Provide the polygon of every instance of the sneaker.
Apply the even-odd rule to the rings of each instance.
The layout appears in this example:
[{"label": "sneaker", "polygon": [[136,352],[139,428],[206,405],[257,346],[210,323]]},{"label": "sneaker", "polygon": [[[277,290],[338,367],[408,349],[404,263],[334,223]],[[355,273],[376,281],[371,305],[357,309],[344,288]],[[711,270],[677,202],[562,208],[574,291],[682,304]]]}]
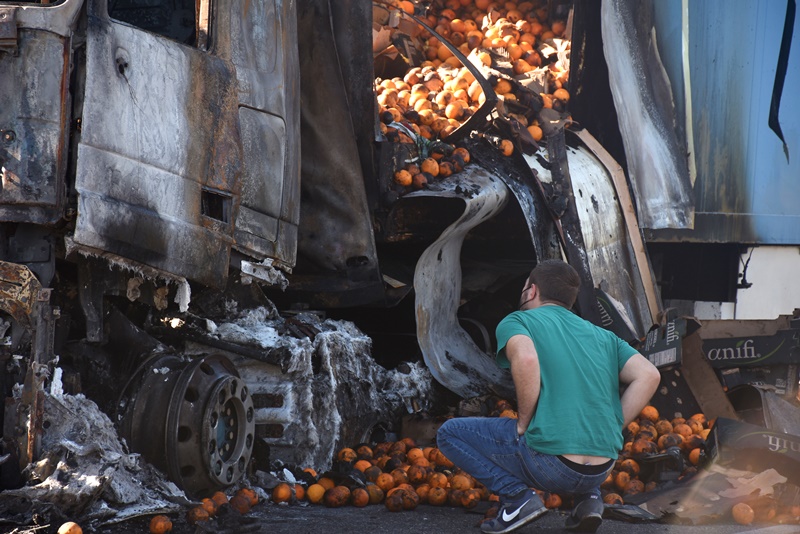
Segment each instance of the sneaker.
[{"label": "sneaker", "polygon": [[544,514],[547,510],[539,496],[531,491],[529,498],[520,503],[515,504],[507,503],[501,507],[496,518],[492,519],[481,524],[481,531],[488,534],[501,534],[510,532],[534,520]]},{"label": "sneaker", "polygon": [[604,509],[604,503],[597,497],[592,497],[584,500],[574,507],[571,513],[567,518],[565,524],[565,528],[576,532],[589,533],[594,533],[598,528],[602,522],[602,517]]}]

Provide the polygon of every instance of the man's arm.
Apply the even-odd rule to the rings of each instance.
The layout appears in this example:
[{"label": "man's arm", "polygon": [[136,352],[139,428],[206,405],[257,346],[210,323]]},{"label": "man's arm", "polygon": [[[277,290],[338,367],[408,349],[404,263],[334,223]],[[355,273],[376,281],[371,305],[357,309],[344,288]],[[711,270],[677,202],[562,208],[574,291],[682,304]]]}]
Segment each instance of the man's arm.
[{"label": "man's arm", "polygon": [[511,372],[516,391],[518,411],[517,430],[519,435],[524,434],[534,415],[540,392],[540,367],[537,353],[532,338],[519,334],[511,337],[506,344],[505,352],[511,366]]},{"label": "man's arm", "polygon": [[621,398],[621,402],[624,421],[623,428],[636,418],[647,404],[654,394],[660,382],[660,373],[654,365],[643,356],[637,353],[625,363],[619,376],[621,382],[628,385]]}]

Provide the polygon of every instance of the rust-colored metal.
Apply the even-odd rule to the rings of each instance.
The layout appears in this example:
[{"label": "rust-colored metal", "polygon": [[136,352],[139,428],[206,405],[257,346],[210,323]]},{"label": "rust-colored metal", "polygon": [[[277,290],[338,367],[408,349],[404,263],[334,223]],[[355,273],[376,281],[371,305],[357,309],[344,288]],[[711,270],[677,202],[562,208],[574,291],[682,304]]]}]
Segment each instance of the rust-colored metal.
[{"label": "rust-colored metal", "polygon": [[0,309],[11,315],[19,324],[26,328],[30,328],[32,322],[31,318],[37,298],[41,290],[41,285],[32,272],[25,266],[8,262],[0,261]]}]

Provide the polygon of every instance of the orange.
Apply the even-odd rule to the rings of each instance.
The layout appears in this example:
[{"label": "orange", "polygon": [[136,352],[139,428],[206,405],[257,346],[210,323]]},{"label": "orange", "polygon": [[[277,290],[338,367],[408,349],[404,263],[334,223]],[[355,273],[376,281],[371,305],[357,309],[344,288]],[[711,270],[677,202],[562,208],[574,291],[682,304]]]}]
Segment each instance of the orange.
[{"label": "orange", "polygon": [[249,511],[251,507],[249,499],[241,494],[238,494],[229,500],[229,506],[234,510],[241,514],[245,514]]},{"label": "orange", "polygon": [[691,419],[685,423],[689,426],[694,434],[698,434],[704,430],[704,427],[702,423],[696,420],[691,420]]},{"label": "orange", "polygon": [[77,523],[71,522],[66,522],[60,526],[58,530],[58,534],[82,534],[82,529]]},{"label": "orange", "polygon": [[458,474],[453,476],[450,480],[450,484],[451,488],[458,490],[468,490],[473,488],[473,484],[471,480],[468,476],[462,474]]},{"label": "orange", "polygon": [[642,426],[636,436],[636,439],[645,439],[651,441],[656,441],[658,434],[654,427],[648,427]]},{"label": "orange", "polygon": [[317,483],[324,487],[326,490],[331,489],[336,485],[332,478],[327,477],[323,477],[319,479]]},{"label": "orange", "polygon": [[674,426],[674,432],[679,434],[686,438],[692,435],[693,432],[690,426],[684,423],[682,423]]},{"label": "orange", "polygon": [[480,501],[480,492],[475,489],[470,489],[463,492],[460,499],[460,505],[466,509],[470,509],[476,507]]},{"label": "orange", "polygon": [[357,457],[356,453],[353,449],[349,448],[343,448],[338,452],[337,456],[337,460],[346,462],[350,462],[354,461]]},{"label": "orange", "polygon": [[326,488],[319,484],[312,484],[306,492],[309,501],[314,504],[318,504],[322,501]]},{"label": "orange", "polygon": [[669,433],[673,431],[673,427],[671,423],[665,419],[659,419],[655,424],[655,428],[659,436]]},{"label": "orange", "polygon": [[375,483],[379,488],[385,492],[387,492],[396,486],[394,477],[388,473],[381,473],[376,479]]},{"label": "orange", "polygon": [[643,419],[647,419],[655,423],[659,418],[659,414],[656,408],[650,405],[646,405],[642,410],[639,417]]},{"label": "orange", "polygon": [[624,471],[619,471],[614,479],[614,485],[619,491],[624,491],[631,479],[630,474]]},{"label": "orange", "polygon": [[692,465],[698,465],[700,460],[701,454],[701,448],[697,447],[698,448],[695,448],[690,451],[688,459]]},{"label": "orange", "polygon": [[352,491],[351,496],[352,504],[357,507],[363,507],[370,503],[370,498],[369,494],[366,489],[362,488],[356,488]]},{"label": "orange", "polygon": [[635,436],[639,431],[640,430],[640,426],[636,421],[629,423],[626,428],[631,434]]},{"label": "orange", "polygon": [[384,494],[383,490],[374,484],[369,484],[365,487],[369,495],[370,504],[378,504],[384,500]]},{"label": "orange", "polygon": [[408,460],[411,464],[415,460],[419,458],[424,458],[424,453],[422,449],[415,447],[416,448],[409,449],[406,455]]},{"label": "orange", "polygon": [[[413,461],[412,465],[417,466],[423,467],[427,468],[430,467],[430,463],[426,458],[425,460],[424,456]],[[426,470],[429,471],[431,470]]]},{"label": "orange", "polygon": [[395,487],[401,484],[405,484],[409,483],[409,478],[407,472],[402,468],[397,468],[393,470],[390,473],[393,478],[395,483]]},{"label": "orange", "polygon": [[428,484],[433,488],[446,488],[448,483],[446,475],[442,473],[438,472],[433,472],[428,478]]},{"label": "orange", "polygon": [[246,487],[239,490],[235,493],[247,497],[250,502],[251,506],[255,506],[259,501],[258,497],[254,490]]},{"label": "orange", "polygon": [[316,479],[317,475],[316,471],[312,468],[305,468],[304,467],[303,472],[307,473]]},{"label": "orange", "polygon": [[448,459],[440,450],[436,457],[436,464],[447,469],[452,469],[454,466],[453,462]]},{"label": "orange", "polygon": [[549,509],[556,509],[562,506],[562,499],[559,494],[547,492],[545,494],[544,502],[545,506]]},{"label": "orange", "polygon": [[656,444],[652,441],[644,439],[638,439],[633,442],[631,449],[631,453],[634,455],[655,453],[657,449]]},{"label": "orange", "polygon": [[343,506],[348,503],[351,495],[349,489],[343,486],[335,486],[334,488],[326,490],[323,499],[325,506],[332,508],[337,508]]},{"label": "orange", "polygon": [[425,467],[417,465],[412,465],[409,469],[407,473],[408,481],[412,484],[417,485],[423,483],[427,479],[428,475],[428,469]]},{"label": "orange", "polygon": [[172,531],[172,522],[167,516],[163,515],[155,515],[151,520],[149,525],[150,533],[153,534],[163,534]]},{"label": "orange", "polygon": [[738,523],[742,525],[750,525],[753,521],[755,515],[753,510],[748,504],[744,503],[738,503],[732,507],[732,515],[734,520]]},{"label": "orange", "polygon": [[[368,468],[373,467],[371,462],[370,462],[366,460],[357,460],[353,466],[356,470],[360,471],[364,474]],[[406,171],[402,171],[400,172],[404,172]]]},{"label": "orange", "polygon": [[530,134],[535,141],[541,141],[543,134],[542,129],[537,125],[532,125],[527,127],[527,129]]},{"label": "orange", "polygon": [[693,434],[685,439],[681,447],[685,451],[690,451],[696,448],[704,447],[705,441],[701,436],[697,434]]},{"label": "orange", "polygon": [[420,498],[420,501],[423,503],[427,502],[429,493],[431,489],[430,484],[424,483],[416,487],[415,491]]},{"label": "orange", "polygon": [[675,446],[682,446],[684,439],[682,435],[672,432],[667,434],[666,434],[659,437],[657,442],[659,450],[664,450],[670,447]]},{"label": "orange", "polygon": [[395,494],[390,497],[387,497],[385,501],[385,507],[391,512],[398,512],[403,510],[403,499],[401,494]]},{"label": "orange", "polygon": [[228,502],[228,498],[226,494],[220,491],[216,491],[212,496],[211,499],[217,506],[218,507]]},{"label": "orange", "polygon": [[638,479],[631,479],[624,489],[625,496],[630,496],[639,493],[643,492],[645,487],[644,483]]},{"label": "orange", "polygon": [[218,507],[216,503],[209,498],[204,498],[201,502],[201,507],[211,516],[217,515],[216,514]]},{"label": "orange", "polygon": [[[203,508],[198,506],[191,509],[187,512],[186,520],[189,524],[193,525],[199,522],[208,521],[210,518],[209,514]],[[67,534],[66,532],[61,534]]]},{"label": "orange", "polygon": [[414,12],[414,4],[409,0],[402,0],[397,3],[398,7],[408,14],[413,14]]},{"label": "orange", "polygon": [[693,415],[688,419],[691,421],[696,421],[703,425],[707,425],[708,422],[706,416],[702,413],[698,413]]},{"label": "orange", "polygon": [[568,102],[570,97],[570,96],[567,90],[562,88],[558,88],[560,89],[556,89],[553,93],[553,97],[557,99],[561,100],[564,102]]},{"label": "orange", "polygon": [[373,465],[366,469],[364,473],[366,480],[374,483],[377,479],[377,478],[382,472],[381,468],[376,465]]},{"label": "orange", "polygon": [[271,500],[275,503],[280,503],[289,502],[292,496],[292,487],[287,483],[280,483],[272,489]]},{"label": "orange", "polygon": [[685,423],[686,421],[686,419],[682,417],[676,417],[671,420],[673,427],[677,425],[678,424]]},{"label": "orange", "polygon": [[603,501],[606,504],[623,504],[623,499],[619,494],[615,493],[609,493],[604,496]]},{"label": "orange", "polygon": [[[518,419],[518,415],[517,412],[511,409],[504,409],[499,415],[499,417],[509,418],[514,419]],[[507,154],[505,154],[505,150],[503,150],[502,145],[501,143],[501,151],[502,149],[505,155],[510,155],[511,151]],[[511,149],[513,153],[513,145]]]},{"label": "orange", "polygon": [[428,494],[428,503],[435,506],[441,506],[447,501],[448,497],[448,493],[446,489],[442,487],[432,487]]},{"label": "orange", "polygon": [[[294,487],[295,496],[298,501],[304,500],[306,491],[304,487],[300,484],[295,484]],[[253,506],[258,502],[257,500],[254,502],[251,501],[251,505]]]},{"label": "orange", "polygon": [[367,445],[360,445],[356,450],[357,455],[359,459],[363,459],[368,460],[372,459],[374,455],[373,450]]},{"label": "orange", "polygon": [[618,465],[620,470],[628,473],[631,477],[637,477],[640,471],[640,466],[635,460],[631,459],[625,459]]},{"label": "orange", "polygon": [[402,490],[401,495],[403,503],[403,508],[406,510],[412,510],[416,508],[420,503],[420,499],[418,495],[412,490]]},{"label": "orange", "polygon": [[422,189],[427,185],[428,181],[428,176],[432,176],[430,174],[421,172],[413,176],[412,181],[412,186],[416,189]]},{"label": "orange", "polygon": [[502,139],[500,143],[500,147],[501,153],[505,156],[510,156],[514,151],[514,146],[511,141],[506,139]]},{"label": "orange", "polygon": [[[434,447],[428,447],[422,448],[424,457],[430,461],[431,461],[431,455],[433,452],[439,450]],[[455,150],[454,153],[455,155]]]},{"label": "orange", "polygon": [[461,499],[464,492],[461,490],[451,489],[448,494],[448,497],[447,501],[450,506],[457,507],[461,505]]}]

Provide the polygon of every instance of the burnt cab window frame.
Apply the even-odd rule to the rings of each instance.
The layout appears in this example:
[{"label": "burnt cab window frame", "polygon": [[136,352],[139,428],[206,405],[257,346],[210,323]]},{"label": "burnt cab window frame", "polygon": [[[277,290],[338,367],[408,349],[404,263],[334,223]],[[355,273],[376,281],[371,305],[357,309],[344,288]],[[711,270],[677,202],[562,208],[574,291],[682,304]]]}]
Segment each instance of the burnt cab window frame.
[{"label": "burnt cab window frame", "polygon": [[173,41],[205,51],[208,49],[210,29],[211,0],[109,0],[107,5],[109,17],[116,20],[164,37]]}]

